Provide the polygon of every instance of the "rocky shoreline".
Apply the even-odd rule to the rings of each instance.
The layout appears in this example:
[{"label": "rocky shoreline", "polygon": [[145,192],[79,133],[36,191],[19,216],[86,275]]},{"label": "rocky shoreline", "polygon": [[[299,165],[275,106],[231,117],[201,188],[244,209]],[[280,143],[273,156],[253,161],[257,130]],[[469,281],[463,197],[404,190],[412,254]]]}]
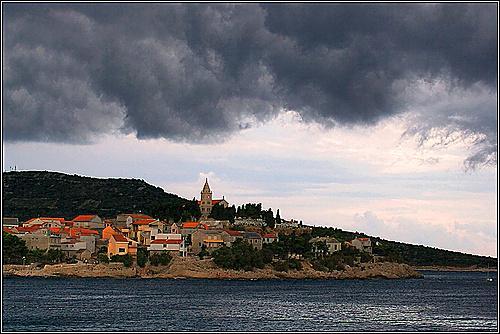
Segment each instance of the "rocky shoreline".
[{"label": "rocky shoreline", "polygon": [[433,271],[454,272],[496,272],[498,268],[485,268],[474,266],[465,267],[447,266],[418,266],[413,268],[415,268],[415,270],[422,271]]},{"label": "rocky shoreline", "polygon": [[173,279],[188,278],[211,279],[238,279],[247,280],[270,279],[359,279],[382,278],[390,279],[407,278],[422,278],[422,274],[409,265],[388,262],[363,264],[358,267],[350,267],[343,271],[323,272],[314,270],[308,262],[304,262],[302,271],[292,270],[285,272],[281,272],[274,270],[269,266],[251,271],[239,271],[218,268],[211,259],[201,260],[194,258],[174,258],[168,266],[147,266],[143,268],[136,267],[126,268],[121,263],[99,264],[64,264],[46,265],[42,268],[38,268],[28,265],[3,265],[3,277],[56,277],[107,278],[166,278]]}]

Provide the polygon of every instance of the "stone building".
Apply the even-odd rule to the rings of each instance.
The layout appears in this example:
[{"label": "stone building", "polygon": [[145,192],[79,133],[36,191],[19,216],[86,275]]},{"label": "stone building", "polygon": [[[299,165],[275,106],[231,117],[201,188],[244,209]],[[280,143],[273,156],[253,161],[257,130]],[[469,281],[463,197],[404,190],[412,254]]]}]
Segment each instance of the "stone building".
[{"label": "stone building", "polygon": [[351,245],[360,251],[372,254],[372,246],[370,238],[363,237],[359,237],[357,238],[356,238],[351,241]]},{"label": "stone building", "polygon": [[314,252],[317,256],[318,254],[327,253],[323,255],[331,254],[333,253],[341,250],[341,244],[338,240],[333,237],[315,237],[310,240],[312,250],[313,254]]},{"label": "stone building", "polygon": [[225,208],[227,208],[229,204],[224,197],[224,195],[222,199],[212,199],[212,192],[210,188],[208,182],[207,178],[201,193],[201,198],[198,204],[200,208],[201,214],[201,219],[207,219],[210,214],[214,205],[221,205]]}]

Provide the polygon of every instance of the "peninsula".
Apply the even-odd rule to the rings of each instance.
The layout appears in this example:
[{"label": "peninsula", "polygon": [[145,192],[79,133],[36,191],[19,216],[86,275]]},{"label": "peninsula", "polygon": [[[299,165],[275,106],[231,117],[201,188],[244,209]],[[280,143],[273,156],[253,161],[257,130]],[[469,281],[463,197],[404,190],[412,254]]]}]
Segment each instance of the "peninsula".
[{"label": "peninsula", "polygon": [[280,210],[264,209],[261,204],[249,203],[238,206],[233,205],[223,196],[215,199],[207,179],[202,187],[199,199],[187,200],[141,181],[132,179],[99,179],[59,173],[33,171],[4,173],[3,262],[3,277],[19,276],[55,277],[60,276],[83,277],[199,278],[222,279],[355,279],[378,278],[413,278],[422,276],[415,268],[425,269],[480,270],[496,268],[496,259],[401,243],[336,228],[309,226],[300,221],[281,219]]}]

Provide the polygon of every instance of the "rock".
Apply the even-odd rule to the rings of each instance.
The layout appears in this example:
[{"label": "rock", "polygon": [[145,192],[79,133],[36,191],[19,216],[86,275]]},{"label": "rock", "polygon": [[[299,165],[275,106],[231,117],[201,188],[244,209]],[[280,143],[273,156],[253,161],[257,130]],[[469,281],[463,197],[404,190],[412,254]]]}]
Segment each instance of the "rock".
[{"label": "rock", "polygon": [[135,277],[148,278],[194,278],[217,279],[248,279],[252,280],[259,279],[359,279],[382,278],[392,279],[401,278],[417,278],[423,275],[408,265],[388,262],[363,264],[359,267],[346,267],[344,271],[323,272],[314,270],[309,262],[304,262],[303,271],[291,270],[287,272],[274,271],[270,265],[262,269],[257,269],[250,271],[240,271],[218,268],[211,259],[200,260],[192,257],[175,257],[168,266],[147,266],[143,268],[126,268],[122,263],[98,264],[66,264],[46,265],[40,270],[33,270],[30,266],[10,265],[3,265],[3,277],[17,276],[32,277],[104,277],[127,278]]}]

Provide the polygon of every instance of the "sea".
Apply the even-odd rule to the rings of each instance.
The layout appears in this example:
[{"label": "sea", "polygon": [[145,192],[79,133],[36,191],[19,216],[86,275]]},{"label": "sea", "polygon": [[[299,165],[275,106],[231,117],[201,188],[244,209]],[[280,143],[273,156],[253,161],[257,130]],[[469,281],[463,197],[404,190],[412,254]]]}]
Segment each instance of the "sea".
[{"label": "sea", "polygon": [[154,279],[54,278],[3,278],[2,302],[2,331],[217,331],[466,331],[498,331],[498,277],[496,272],[488,274],[494,282],[487,282],[487,273],[475,272],[442,272],[424,271],[422,279],[321,280],[255,280]]}]

